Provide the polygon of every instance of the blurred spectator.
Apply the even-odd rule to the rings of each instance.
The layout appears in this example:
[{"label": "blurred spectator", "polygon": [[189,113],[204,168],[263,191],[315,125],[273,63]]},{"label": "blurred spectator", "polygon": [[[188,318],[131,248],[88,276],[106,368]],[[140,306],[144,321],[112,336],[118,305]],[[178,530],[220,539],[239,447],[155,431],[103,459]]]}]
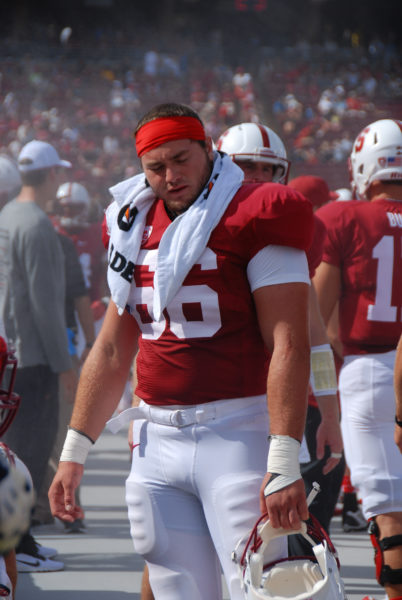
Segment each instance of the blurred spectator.
[{"label": "blurred spectator", "polygon": [[28,467],[36,490],[41,488],[57,429],[59,376],[70,402],[76,383],[76,377],[69,357],[64,308],[65,298],[64,263],[60,243],[44,210],[47,203],[57,190],[61,169],[71,165],[66,161],[62,161],[54,148],[47,143],[34,140],[23,147],[19,156],[18,166],[22,181],[22,187],[17,197],[5,205],[0,214],[0,235],[2,240],[0,262],[0,297],[1,317],[4,321],[8,338],[16,349],[18,361],[15,389],[24,399],[12,428],[3,439],[19,456]]},{"label": "blurred spectator", "polygon": [[97,58],[84,64],[81,58],[93,41],[88,33],[82,33],[80,38],[72,34],[68,43],[68,61],[57,34],[50,38],[40,30],[44,41],[35,40],[35,54],[20,50],[22,44],[14,46],[14,53],[6,50],[0,60],[0,153],[16,158],[24,144],[35,138],[48,141],[73,162],[72,180],[82,183],[105,208],[109,199],[106,189],[139,167],[133,148],[131,125],[158,98],[168,101],[179,99],[203,114],[206,128],[215,138],[228,127],[240,121],[268,122],[284,137],[289,157],[298,170],[316,165],[330,185],[347,185],[347,173],[342,167],[342,158],[348,150],[343,144],[345,138],[350,142],[362,127],[366,118],[379,118],[400,112],[402,88],[402,66],[394,39],[384,40],[374,33],[365,50],[359,39],[353,48],[351,33],[346,35],[343,43],[320,45],[298,39],[294,46],[267,48],[254,37],[248,53],[238,47],[225,61],[222,32],[217,25],[213,35],[202,38],[189,27],[187,36],[178,37],[162,31],[155,35],[144,35],[139,28],[135,40],[124,29],[125,24],[121,24],[122,29],[111,31],[107,25],[97,33]]}]

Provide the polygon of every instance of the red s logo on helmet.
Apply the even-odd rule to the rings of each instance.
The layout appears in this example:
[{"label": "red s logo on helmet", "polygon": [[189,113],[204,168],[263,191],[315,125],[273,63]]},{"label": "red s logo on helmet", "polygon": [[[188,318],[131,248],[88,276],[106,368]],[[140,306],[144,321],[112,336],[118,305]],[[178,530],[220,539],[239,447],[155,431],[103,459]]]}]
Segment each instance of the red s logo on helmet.
[{"label": "red s logo on helmet", "polygon": [[365,138],[365,134],[368,133],[369,129],[370,128],[365,128],[359,135],[356,140],[355,143],[354,151],[356,152],[360,152],[362,150],[364,143]]}]

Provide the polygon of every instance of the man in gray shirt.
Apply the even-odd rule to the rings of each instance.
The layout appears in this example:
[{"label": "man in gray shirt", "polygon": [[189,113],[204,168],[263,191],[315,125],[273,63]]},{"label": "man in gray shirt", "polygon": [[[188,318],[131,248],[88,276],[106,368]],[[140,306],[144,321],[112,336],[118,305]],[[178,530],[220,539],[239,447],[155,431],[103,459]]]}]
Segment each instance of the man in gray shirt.
[{"label": "man in gray shirt", "polygon": [[40,489],[57,432],[58,412],[58,392],[59,378],[72,403],[76,377],[68,350],[65,315],[65,276],[63,252],[57,235],[44,210],[46,205],[55,195],[61,180],[63,168],[72,166],[69,162],[61,160],[55,148],[46,142],[34,140],[23,146],[18,159],[18,167],[22,181],[22,187],[17,197],[5,205],[0,214],[0,316],[4,321],[8,338],[15,347],[18,361],[15,391],[22,396],[21,406],[12,427],[3,439],[17,454],[30,470],[36,491]]}]

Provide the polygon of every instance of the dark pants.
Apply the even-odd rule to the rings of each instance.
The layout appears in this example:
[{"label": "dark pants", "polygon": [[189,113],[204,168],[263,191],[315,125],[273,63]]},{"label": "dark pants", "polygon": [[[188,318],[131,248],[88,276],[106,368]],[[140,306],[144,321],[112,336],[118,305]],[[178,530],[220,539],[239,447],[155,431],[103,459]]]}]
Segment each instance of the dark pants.
[{"label": "dark pants", "polygon": [[[326,448],[325,457],[320,460],[316,458],[316,433],[321,420],[319,409],[309,405],[306,422],[305,433],[306,440],[311,459],[309,463],[301,464],[301,473],[304,481],[307,495],[310,492],[313,482],[319,483],[321,490],[314,499],[309,508],[310,513],[314,515],[325,530],[329,533],[330,527],[330,522],[333,515],[340,491],[345,467],[345,461],[343,457],[335,468],[326,475],[323,475],[322,470],[325,463],[330,453],[330,449]],[[293,556],[308,555],[312,554],[310,545],[299,535],[295,536],[289,536],[289,554]]]},{"label": "dark pants", "polygon": [[58,421],[58,375],[53,372],[45,365],[17,369],[14,391],[21,396],[21,403],[17,415],[10,428],[4,437],[4,441],[18,456],[27,466],[31,474],[36,492],[41,489],[47,468],[48,461],[56,438]]},{"label": "dark pants", "polygon": [[335,468],[326,475],[323,475],[322,470],[324,465],[330,454],[330,449],[326,448],[325,457],[320,460],[316,458],[316,433],[321,420],[319,409],[309,405],[307,415],[305,431],[305,436],[309,452],[312,460],[308,463],[301,465],[301,472],[306,488],[307,494],[311,490],[312,484],[315,480],[320,486],[321,490],[310,506],[309,510],[313,514],[329,534],[330,524],[338,498],[340,491],[345,468],[345,461],[343,457]]}]

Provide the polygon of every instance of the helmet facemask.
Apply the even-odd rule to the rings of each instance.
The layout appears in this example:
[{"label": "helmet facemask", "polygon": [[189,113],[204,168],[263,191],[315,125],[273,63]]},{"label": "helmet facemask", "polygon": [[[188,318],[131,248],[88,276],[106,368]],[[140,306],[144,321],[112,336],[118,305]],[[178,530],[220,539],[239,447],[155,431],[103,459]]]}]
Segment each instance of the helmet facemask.
[{"label": "helmet facemask", "polygon": [[16,374],[17,360],[12,352],[8,351],[4,338],[0,337],[0,438],[8,430],[17,413],[20,403],[20,396],[13,392],[14,385]]}]

